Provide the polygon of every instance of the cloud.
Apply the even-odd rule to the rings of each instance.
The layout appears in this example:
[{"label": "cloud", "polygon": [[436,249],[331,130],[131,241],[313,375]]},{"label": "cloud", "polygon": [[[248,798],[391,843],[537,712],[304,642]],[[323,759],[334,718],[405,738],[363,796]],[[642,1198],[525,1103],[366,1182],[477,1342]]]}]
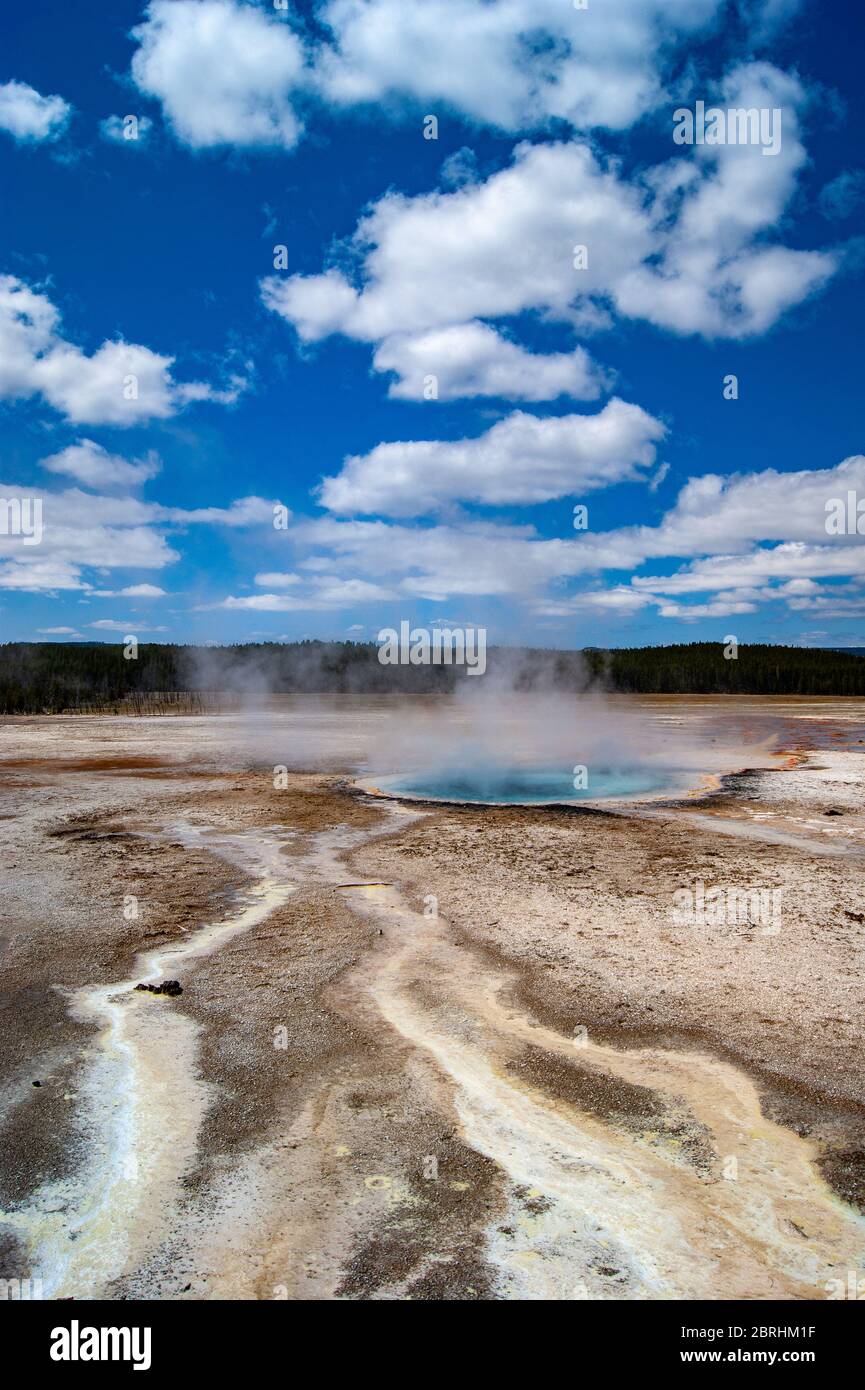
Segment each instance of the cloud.
[{"label": "cloud", "polygon": [[146,116],[113,114],[102,121],[99,126],[101,137],[110,143],[115,143],[127,148],[137,149],[144,148],[150,138],[154,125],[153,121]]},{"label": "cloud", "polygon": [[792,20],[802,7],[803,0],[741,0],[740,11],[743,20],[749,29],[749,36],[752,42],[759,42],[774,39],[779,29]]},{"label": "cloud", "polygon": [[[512,164],[479,184],[411,197],[392,192],[380,199],[360,222],[351,242],[362,264],[362,288],[358,292],[339,271],[331,269],[322,276],[269,277],[262,286],[265,303],[292,323],[306,342],[339,331],[362,341],[376,342],[396,333],[415,333],[481,318],[496,318],[535,309],[569,322],[574,301],[601,293],[654,250],[650,224],[639,191],[622,182],[616,173],[604,170],[588,146],[576,142],[517,146]],[[590,245],[588,270],[575,271],[573,248],[577,240]]]},{"label": "cloud", "polygon": [[710,25],[723,6],[716,0],[618,0],[617,5],[599,4],[584,12],[555,0],[411,0],[329,0],[319,16],[332,32],[335,43],[318,54],[317,75],[320,90],[334,104],[347,106],[401,96],[416,105],[442,102],[473,120],[514,132],[542,126],[555,117],[581,128],[626,129],[663,99],[663,75],[676,42]]},{"label": "cloud", "polygon": [[4,563],[0,552],[0,589],[16,590],[30,592],[81,589],[81,579],[78,567],[62,559],[49,559],[32,558],[32,551],[25,556],[21,551],[22,559],[10,559]]},{"label": "cloud", "polygon": [[42,535],[39,545],[25,545],[19,536],[0,534],[0,562],[3,566],[0,584],[9,587],[36,590],[87,588],[83,569],[159,569],[179,558],[160,531],[153,526],[154,512],[131,499],[102,497],[72,488],[58,493],[4,485],[0,490],[0,497],[10,497],[37,494],[42,505]]},{"label": "cloud", "polygon": [[137,598],[159,598],[168,596],[165,590],[158,586],[146,583],[142,583],[124,587],[119,590],[90,590],[91,597],[106,598],[124,597]]},{"label": "cloud", "polygon": [[293,324],[303,341],[313,341],[337,332],[345,331],[359,300],[358,293],[338,270],[331,269],[317,276],[293,276],[286,279],[276,276],[265,278],[261,283],[261,299],[265,306]]},{"label": "cloud", "polygon": [[[106,589],[104,578],[97,588],[87,576],[92,569],[102,575],[111,570],[159,570],[181,558],[169,542],[169,532],[199,525],[233,528],[273,527],[273,503],[254,496],[233,501],[229,506],[187,509],[146,502],[133,495],[86,492],[74,486],[58,492],[0,483],[0,499],[37,497],[42,508],[42,535],[38,544],[25,543],[21,536],[0,532],[0,587],[40,592],[67,589],[114,597],[116,591]],[[127,598],[161,598],[164,591],[152,584],[133,583],[118,592]]]},{"label": "cloud", "polygon": [[[239,597],[230,596],[216,605],[206,605],[230,610],[276,612],[299,611],[323,611],[341,609],[359,604],[392,600],[399,596],[394,590],[355,577],[317,576],[308,580],[305,593],[292,595],[268,593]],[[296,576],[257,576],[256,583],[268,579],[286,582]]]},{"label": "cloud", "polygon": [[821,618],[839,618],[860,617],[865,615],[865,594],[858,588],[851,586],[834,585],[825,587],[825,591],[817,595],[787,599],[788,605],[792,611],[813,613]]},{"label": "cloud", "polygon": [[135,487],[156,476],[160,470],[161,463],[157,455],[152,452],[144,459],[130,462],[118,456],[109,454],[103,447],[88,439],[81,439],[75,444],[41,461],[42,467],[57,474],[67,474],[85,486],[95,489],[120,487],[124,488]]},{"label": "cloud", "polygon": [[689,621],[695,621],[699,619],[728,617],[752,613],[756,611],[757,604],[734,598],[730,599],[719,598],[711,602],[700,604],[683,605],[672,602],[662,603],[659,609],[660,617]]},{"label": "cloud", "polygon": [[571,617],[579,613],[592,610],[608,614],[617,613],[631,615],[655,602],[653,595],[640,593],[626,585],[619,584],[611,587],[585,590],[570,596],[564,600],[542,599],[533,606],[537,616],[554,617]]},{"label": "cloud", "polygon": [[188,510],[160,507],[157,514],[162,518],[186,524],[205,524],[218,525],[234,528],[262,525],[272,526],[274,518],[274,503],[256,496],[233,500],[228,508],[211,507]]},{"label": "cloud", "polygon": [[276,588],[293,587],[303,582],[301,576],[295,573],[275,572],[264,572],[256,575],[254,583],[263,587]]},{"label": "cloud", "polygon": [[[260,284],[264,304],[292,324],[304,342],[316,341],[336,332],[379,346],[380,361],[400,372],[399,346],[435,331],[497,319],[531,312],[582,329],[609,326],[614,316],[644,321],[677,334],[742,339],[767,331],[786,311],[820,289],[837,270],[841,258],[837,252],[790,249],[769,240],[794,192],[806,155],[798,135],[797,108],[806,98],[798,79],[761,62],[737,68],[723,82],[719,98],[733,105],[778,107],[782,112],[782,143],[777,157],[765,158],[759,145],[698,146],[686,157],[675,156],[628,182],[619,166],[580,141],[517,145],[511,164],[480,183],[410,197],[391,191],[376,202],[358,224],[347,250],[359,268],[355,282],[333,265],[320,275],[270,276]],[[550,364],[534,369],[541,380]]]},{"label": "cloud", "polygon": [[88,623],[89,628],[97,630],[134,634],[142,632],[165,632],[169,630],[165,625],[151,626],[143,625],[136,620],[129,620],[104,619]]},{"label": "cloud", "polygon": [[17,81],[11,81],[0,85],[0,129],[8,133],[18,142],[39,142],[56,140],[63,134],[71,116],[72,108],[64,99],[56,95],[45,97],[28,84]]},{"label": "cloud", "polygon": [[[587,610],[626,615],[651,605],[665,617],[719,617],[748,612],[767,602],[780,602],[792,609],[847,611],[864,600],[838,591],[839,580],[865,581],[865,543],[861,537],[827,536],[825,502],[853,490],[865,496],[865,458],[856,458],[827,469],[781,473],[771,469],[725,479],[713,475],[689,480],[660,524],[573,534],[569,509],[563,509],[561,537],[542,538],[533,526],[465,519],[419,527],[397,521],[344,519],[333,516],[296,519],[284,538],[293,550],[292,571],[261,571],[255,581],[269,593],[233,600],[231,606],[284,610],[317,606],[321,587],[363,576],[365,582],[403,599],[424,598],[442,602],[461,595],[509,598],[530,605],[541,615],[564,617]],[[643,563],[694,556],[672,575],[633,574]],[[600,583],[600,576],[617,571],[629,576],[630,583]],[[597,575],[582,591],[570,586]]]},{"label": "cloud", "polygon": [[850,216],[865,200],[865,170],[861,169],[844,170],[822,188],[818,200],[819,211],[829,220],[841,220]]},{"label": "cloud", "polygon": [[[695,555],[748,550],[755,541],[806,541],[819,544],[827,541],[827,503],[832,499],[844,499],[850,489],[865,497],[865,458],[859,454],[829,469],[785,471],[767,469],[756,473],[727,475],[709,474],[689,480],[658,528],[632,528],[633,544],[643,558],[655,555]],[[840,536],[832,539],[835,548],[861,543],[862,537]]]},{"label": "cloud", "polygon": [[649,481],[648,486],[650,491],[654,493],[664,481],[670,472],[670,464],[667,462],[663,462],[659,466],[655,473]]},{"label": "cloud", "polygon": [[673,161],[650,172],[656,218],[666,213],[672,219],[667,237],[659,236],[660,263],[635,265],[613,289],[618,311],[679,332],[738,338],[765,332],[790,308],[824,285],[840,264],[835,253],[792,250],[765,244],[765,233],[775,227],[794,192],[807,157],[799,135],[798,111],[807,98],[799,79],[766,63],[749,63],[733,69],[722,82],[718,101],[727,108],[779,109],[781,146],[777,155],[766,159],[759,144],[729,144],[696,146],[694,162]]},{"label": "cloud", "polygon": [[204,383],[176,383],[171,374],[174,358],[159,354],[144,346],[118,341],[106,341],[91,356],[61,335],[59,312],[45,294],[35,290],[14,276],[0,276],[0,399],[24,399],[38,395],[73,423],[130,426],[153,418],[167,418],[177,413],[189,400],[209,400],[228,405],[237,399],[245,384],[241,378],[234,378],[226,390],[218,390]]},{"label": "cloud", "polygon": [[81,589],[81,573],[75,565],[63,559],[41,559],[31,551],[18,550],[18,557],[3,561],[9,550],[4,542],[0,548],[0,589],[19,589],[36,594],[44,589],[49,592],[55,589]]},{"label": "cloud", "polygon": [[81,634],[75,629],[68,626],[56,626],[58,627],[40,628],[36,630],[41,634],[46,635],[69,636],[81,637]]},{"label": "cloud", "polygon": [[394,399],[429,400],[428,377],[435,377],[435,399],[447,400],[466,397],[497,396],[512,400],[545,401],[564,395],[577,399],[597,399],[609,379],[581,346],[568,353],[541,354],[529,352],[487,325],[474,320],[414,335],[397,335],[384,339],[372,359],[376,371],[396,373],[398,379],[390,384],[388,394]]},{"label": "cloud", "polygon": [[477,156],[469,146],[463,146],[446,157],[442,164],[440,174],[440,181],[444,186],[457,187],[470,183],[477,182],[479,177]]},{"label": "cloud", "polygon": [[301,135],[302,125],[291,104],[294,93],[304,80],[304,51],[300,40],[285,23],[248,4],[222,0],[154,0],[147,8],[144,21],[132,33],[140,46],[132,62],[132,79],[143,94],[158,99],[179,140],[196,149],[228,146],[292,149]]},{"label": "cloud", "polygon": [[579,494],[637,477],[655,461],[655,443],[665,436],[665,426],[641,409],[614,398],[598,414],[540,418],[516,411],[479,437],[452,442],[423,441],[380,444],[367,455],[348,458],[340,474],[323,482],[319,495],[324,506],[338,514],[376,514],[398,517],[421,516],[460,501],[494,505],[528,505]]},{"label": "cloud", "polygon": [[[309,554],[296,565],[301,573],[351,576],[359,574],[406,597],[422,597],[444,602],[452,595],[530,596],[570,576],[599,566],[597,553],[587,560],[577,542],[565,538],[540,539],[534,527],[477,521],[419,527],[376,520],[343,520],[327,517],[299,521],[287,535],[299,549]],[[627,537],[606,557],[629,569]],[[572,532],[569,510],[564,520]]]},{"label": "cloud", "polygon": [[[783,600],[792,610],[857,611],[862,599],[844,600],[834,591],[822,592],[816,580],[865,579],[865,545],[860,535],[827,535],[827,503],[865,494],[865,457],[855,456],[830,469],[780,472],[773,469],[725,478],[715,475],[689,480],[658,528],[634,527],[622,534],[628,537],[634,567],[649,558],[694,555],[700,556],[673,574],[633,576],[630,584],[637,593],[659,599],[661,617],[684,617],[683,606],[671,600],[694,594],[715,593],[712,603],[724,605],[729,613],[741,611],[729,605],[746,603],[750,612],[759,602]],[[691,616],[722,616],[720,609],[710,614],[703,603],[686,609]]]},{"label": "cloud", "polygon": [[801,597],[801,591],[794,586],[805,582],[814,583],[816,578],[841,578],[853,575],[865,575],[865,546],[812,545],[791,541],[752,550],[746,555],[714,555],[698,560],[669,576],[635,576],[631,582],[639,592],[669,595],[680,595],[713,591],[745,589],[767,595],[770,591],[766,586],[783,581],[786,586],[772,589],[772,593],[783,592],[786,597]]},{"label": "cloud", "polygon": [[[615,0],[581,12],[565,0],[323,0],[312,9],[314,24],[292,27],[287,15],[240,0],[151,0],[142,23],[131,34],[139,46],[132,63],[132,78],[141,92],[160,101],[177,138],[195,149],[220,147],[292,149],[304,131],[299,109],[326,104],[332,112],[375,104],[377,116],[399,121],[437,110],[513,133],[544,129],[555,119],[581,130],[625,130],[667,100],[667,80],[676,67],[677,48],[712,31],[727,7],[724,0]],[[740,0],[740,7],[756,42],[769,36],[765,20],[789,17],[797,0]]]}]

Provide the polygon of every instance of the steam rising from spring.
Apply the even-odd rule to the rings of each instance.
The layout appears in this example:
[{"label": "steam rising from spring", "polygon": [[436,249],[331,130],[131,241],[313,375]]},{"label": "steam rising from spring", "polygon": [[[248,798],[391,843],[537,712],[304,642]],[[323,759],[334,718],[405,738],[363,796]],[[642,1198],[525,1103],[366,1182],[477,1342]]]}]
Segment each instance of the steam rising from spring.
[{"label": "steam rising from spring", "polygon": [[347,658],[345,645],[312,643],[285,648],[189,650],[190,684],[201,690],[219,691],[231,711],[222,716],[226,746],[241,742],[245,759],[253,765],[282,765],[294,770],[328,767],[361,774],[373,781],[391,776],[455,776],[479,789],[476,799],[484,801],[483,786],[509,772],[532,774],[544,769],[556,773],[568,787],[575,767],[586,767],[591,791],[593,773],[656,782],[669,773],[671,783],[707,769],[708,722],[685,729],[678,714],[662,700],[653,704],[609,693],[591,679],[578,653],[536,652],[495,648],[485,675],[470,681],[452,668],[382,667],[359,646]]}]

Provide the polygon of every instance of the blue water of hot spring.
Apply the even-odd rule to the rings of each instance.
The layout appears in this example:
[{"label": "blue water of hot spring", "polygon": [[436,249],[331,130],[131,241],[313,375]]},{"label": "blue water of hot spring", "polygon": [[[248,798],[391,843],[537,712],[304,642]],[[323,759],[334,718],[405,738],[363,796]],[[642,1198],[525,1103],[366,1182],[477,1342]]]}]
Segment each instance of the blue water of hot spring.
[{"label": "blue water of hot spring", "polygon": [[448,801],[500,804],[560,803],[637,797],[668,792],[673,795],[681,792],[686,784],[682,772],[659,767],[630,769],[593,767],[589,771],[587,787],[576,786],[573,771],[565,768],[474,767],[468,770],[426,770],[380,779],[377,784],[381,791],[389,794]]}]

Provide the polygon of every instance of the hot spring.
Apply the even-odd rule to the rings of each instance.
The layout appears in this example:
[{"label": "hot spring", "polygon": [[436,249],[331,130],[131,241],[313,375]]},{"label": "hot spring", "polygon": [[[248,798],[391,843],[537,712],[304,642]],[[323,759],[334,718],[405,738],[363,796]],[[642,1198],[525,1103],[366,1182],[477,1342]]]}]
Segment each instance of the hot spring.
[{"label": "hot spring", "polygon": [[560,767],[475,766],[465,769],[428,769],[376,779],[376,788],[386,795],[432,800],[481,804],[556,804],[630,799],[664,795],[681,795],[693,781],[682,772],[657,766],[632,768],[593,766],[587,775],[574,775],[574,770]]},{"label": "hot spring", "polygon": [[395,797],[468,804],[529,805],[625,803],[641,800],[675,798],[707,788],[712,774],[729,770],[730,763],[711,742],[716,726],[715,716],[688,722],[667,706],[597,695],[577,697],[555,694],[498,692],[491,690],[431,701],[405,701],[390,705],[381,727],[384,736],[371,746],[359,767],[362,788]]}]

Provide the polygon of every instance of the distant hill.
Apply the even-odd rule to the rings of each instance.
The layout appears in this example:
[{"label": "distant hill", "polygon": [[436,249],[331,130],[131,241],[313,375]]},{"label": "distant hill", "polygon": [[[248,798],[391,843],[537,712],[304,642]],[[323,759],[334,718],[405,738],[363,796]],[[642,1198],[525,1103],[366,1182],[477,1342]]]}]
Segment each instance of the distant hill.
[{"label": "distant hill", "polygon": [[564,651],[545,649],[492,647],[487,654],[487,675],[470,677],[461,666],[382,666],[376,644],[306,641],[292,644],[263,643],[218,647],[142,644],[135,660],[126,660],[120,644],[18,643],[0,644],[0,713],[13,714],[120,708],[146,713],[164,707],[185,710],[199,707],[208,691],[251,698],[269,693],[446,693],[466,679],[522,691],[551,690],[578,693],[589,689],[664,694],[865,695],[865,655],[858,651],[750,644],[739,646],[737,659],[725,660],[723,644],[707,642],[649,647]]}]

